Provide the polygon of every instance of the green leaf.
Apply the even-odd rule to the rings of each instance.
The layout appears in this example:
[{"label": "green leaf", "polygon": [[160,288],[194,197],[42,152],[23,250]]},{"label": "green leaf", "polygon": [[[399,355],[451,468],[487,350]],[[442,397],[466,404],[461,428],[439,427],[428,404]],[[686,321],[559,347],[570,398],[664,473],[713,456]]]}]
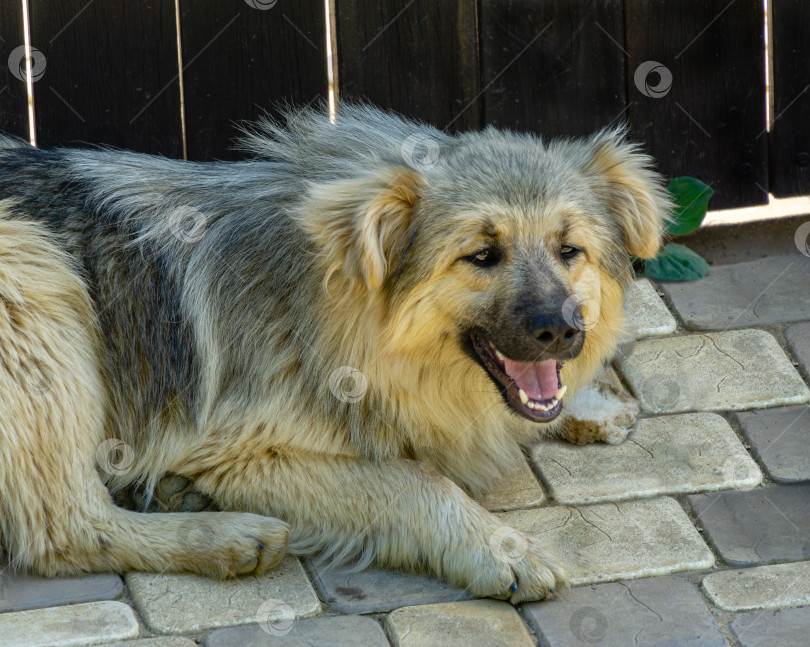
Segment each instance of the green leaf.
[{"label": "green leaf", "polygon": [[683,281],[696,280],[704,277],[711,269],[706,260],[697,253],[682,245],[674,243],[669,243],[661,250],[655,258],[645,261],[643,275],[661,281]]},{"label": "green leaf", "polygon": [[674,236],[689,234],[697,230],[700,226],[705,216],[709,200],[714,193],[712,188],[699,180],[689,177],[679,177],[671,180],[668,186],[669,191],[674,199],[676,206],[674,221],[667,226],[667,232]]}]

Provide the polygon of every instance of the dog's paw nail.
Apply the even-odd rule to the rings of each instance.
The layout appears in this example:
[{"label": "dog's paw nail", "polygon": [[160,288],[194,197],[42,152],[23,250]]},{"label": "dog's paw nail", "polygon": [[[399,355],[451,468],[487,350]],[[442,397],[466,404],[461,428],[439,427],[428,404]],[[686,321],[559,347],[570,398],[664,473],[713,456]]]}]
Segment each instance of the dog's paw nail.
[{"label": "dog's paw nail", "polygon": [[513,582],[510,586],[510,590],[514,593],[515,593],[518,591],[518,587],[517,583]]},{"label": "dog's paw nail", "polygon": [[554,587],[549,587],[549,589],[548,590],[550,595],[554,595],[555,591]]},{"label": "dog's paw nail", "polygon": [[264,545],[260,543],[258,545],[258,549],[261,550],[265,549],[264,548]]}]

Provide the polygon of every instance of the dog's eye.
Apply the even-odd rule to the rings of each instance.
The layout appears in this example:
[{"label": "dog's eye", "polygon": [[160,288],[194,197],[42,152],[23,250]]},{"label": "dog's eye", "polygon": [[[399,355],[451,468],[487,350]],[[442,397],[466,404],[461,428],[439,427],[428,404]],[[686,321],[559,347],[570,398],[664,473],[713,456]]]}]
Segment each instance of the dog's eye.
[{"label": "dog's eye", "polygon": [[563,245],[560,249],[560,255],[562,259],[566,261],[571,259],[575,257],[581,251],[580,249],[570,245]]},{"label": "dog's eye", "polygon": [[492,248],[484,248],[477,251],[473,254],[467,257],[467,260],[480,267],[489,267],[494,265],[501,259],[498,251]]}]

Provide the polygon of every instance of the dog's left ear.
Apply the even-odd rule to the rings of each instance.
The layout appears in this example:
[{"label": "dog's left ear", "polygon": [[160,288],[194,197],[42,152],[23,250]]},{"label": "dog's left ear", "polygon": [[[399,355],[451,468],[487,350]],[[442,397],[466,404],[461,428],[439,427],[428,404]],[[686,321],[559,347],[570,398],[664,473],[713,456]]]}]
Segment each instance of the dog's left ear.
[{"label": "dog's left ear", "polygon": [[410,236],[412,212],[418,196],[419,176],[412,168],[395,166],[356,178],[326,183],[312,184],[298,220],[305,232],[315,241],[324,257],[327,267],[326,282],[334,272],[341,271],[351,280],[361,280],[369,290],[375,290],[382,285],[388,273],[406,247]]},{"label": "dog's left ear", "polygon": [[610,213],[621,229],[627,250],[631,254],[643,259],[653,258],[660,248],[666,223],[671,219],[673,205],[660,175],[652,169],[653,160],[641,151],[638,145],[626,142],[623,130],[598,132],[592,139],[592,155],[586,164],[588,173],[596,176],[598,189]]}]

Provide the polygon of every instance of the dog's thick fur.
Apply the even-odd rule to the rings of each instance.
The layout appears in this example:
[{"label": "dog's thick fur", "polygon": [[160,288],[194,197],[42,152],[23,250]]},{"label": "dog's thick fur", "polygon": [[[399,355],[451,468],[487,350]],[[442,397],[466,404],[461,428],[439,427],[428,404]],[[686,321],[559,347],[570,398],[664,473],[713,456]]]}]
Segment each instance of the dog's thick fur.
[{"label": "dog's thick fur", "polygon": [[[554,345],[539,345],[534,330],[583,287],[590,295],[578,308],[593,323],[563,352],[562,382],[573,394],[612,354],[622,329],[622,296],[631,271],[628,255],[651,257],[658,250],[669,204],[648,158],[616,132],[603,132],[585,140],[543,143],[535,137],[490,129],[453,136],[370,108],[343,108],[334,125],[318,111],[291,112],[284,126],[263,122],[246,139],[252,160],[233,163],[190,163],[113,150],[38,149],[4,138],[0,160],[0,533],[14,564],[48,575],[110,570],[182,571],[220,576],[265,570],[288,551],[404,568],[424,568],[478,594],[521,600],[543,598],[566,581],[563,567],[531,537],[520,559],[503,559],[492,539],[505,536],[501,522],[469,497],[483,491],[520,456],[520,446],[564,425],[565,413],[544,424],[519,416],[473,348],[471,333],[480,331],[509,357],[526,362],[554,356]],[[139,482],[149,489],[167,471],[185,475],[227,512],[145,514],[116,508],[107,493]],[[413,142],[436,146],[438,158],[412,160]],[[483,247],[497,254],[497,263],[482,267]],[[116,445],[130,454],[127,462],[108,454]]]}]

